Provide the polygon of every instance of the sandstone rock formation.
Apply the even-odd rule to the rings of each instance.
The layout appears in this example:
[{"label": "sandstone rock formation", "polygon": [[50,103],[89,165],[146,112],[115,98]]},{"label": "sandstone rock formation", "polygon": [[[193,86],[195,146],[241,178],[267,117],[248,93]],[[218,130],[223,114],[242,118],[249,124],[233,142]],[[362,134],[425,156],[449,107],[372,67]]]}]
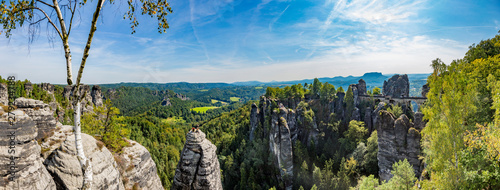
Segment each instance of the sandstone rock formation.
[{"label": "sandstone rock formation", "polygon": [[259,119],[258,117],[259,111],[256,104],[254,102],[251,106],[250,119],[250,134],[249,138],[251,142],[254,138],[254,132],[257,127],[259,123]]},{"label": "sandstone rock formation", "polygon": [[186,140],[185,145],[181,153],[181,157],[177,166],[173,182],[172,190],[204,189],[202,190],[221,190],[222,188],[220,169],[219,162],[216,153],[216,146],[211,143],[210,141],[205,138],[206,136],[203,132],[199,130],[195,132],[191,131],[186,136]]},{"label": "sandstone rock formation", "polygon": [[161,103],[162,106],[171,106],[172,105],[170,101],[170,98],[167,97],[163,99]]},{"label": "sandstone rock formation", "polygon": [[32,82],[27,81],[29,82],[27,82],[24,84],[24,88],[26,93],[26,97],[27,95],[29,98],[29,94],[30,96],[33,90],[33,87],[31,83]]},{"label": "sandstone rock formation", "polygon": [[[13,126],[10,126],[8,120],[7,122],[8,113],[4,113],[0,118],[0,135],[5,138],[0,138],[0,190],[21,189],[42,189],[55,190],[56,186],[51,176],[42,163],[43,161],[40,156],[40,148],[35,139],[37,135],[37,128],[31,118],[21,110],[16,110],[11,113],[15,114],[15,121]],[[8,179],[13,176],[9,172],[15,173],[14,177],[12,181]]]},{"label": "sandstone rock formation", "polygon": [[363,79],[360,79],[358,82],[357,86],[359,94],[360,95],[365,95],[367,94],[366,83]]},{"label": "sandstone rock formation", "polygon": [[415,124],[411,122],[404,114],[397,118],[391,113],[381,110],[376,122],[378,138],[378,144],[379,148],[377,157],[378,161],[380,180],[390,180],[392,177],[391,172],[392,164],[400,160],[407,159],[409,163],[413,166],[416,176],[420,176],[422,170],[421,165],[421,161],[418,157],[421,155],[420,142],[421,137],[420,132],[425,124],[423,123],[422,119],[423,115],[420,113],[416,113]]},{"label": "sandstone rock formation", "polygon": [[18,98],[14,101],[14,105],[19,109],[27,113],[26,114],[30,116],[35,123],[38,130],[38,134],[36,138],[37,139],[48,137],[56,128],[56,121],[53,115],[53,111],[49,107],[47,103],[46,105],[43,101],[31,99],[27,99],[23,97]]},{"label": "sandstone rock formation", "polygon": [[103,105],[102,93],[101,92],[101,87],[97,85],[94,85],[92,88],[91,95],[92,99],[92,103],[96,106],[99,107]]},{"label": "sandstone rock formation", "polygon": [[269,134],[269,144],[271,153],[274,158],[275,165],[279,169],[281,177],[280,181],[284,181],[285,189],[290,190],[292,189],[293,167],[293,159],[292,144],[291,135],[286,118],[287,118],[288,111],[281,103],[279,106],[279,110],[273,110],[272,116],[271,127]]},{"label": "sandstone rock formation", "polygon": [[422,97],[427,97],[427,93],[429,92],[430,88],[428,85],[429,84],[424,84],[422,87],[422,92],[421,93]]},{"label": "sandstone rock formation", "polygon": [[390,78],[386,81],[384,81],[383,88],[383,94],[387,96],[396,97],[409,97],[409,81],[408,77],[405,73],[404,75],[395,75]]},{"label": "sandstone rock formation", "polygon": [[8,103],[8,89],[6,84],[0,83],[0,104],[7,105]]},{"label": "sandstone rock formation", "polygon": [[[120,190],[125,189],[121,180],[117,165],[111,152],[106,148],[102,142],[95,140],[92,136],[82,133],[82,140],[85,156],[91,160],[93,172],[93,180],[92,185],[93,189],[115,189]],[[64,189],[77,189],[81,187],[83,182],[81,166],[76,156],[75,137],[73,134],[66,137],[66,139],[59,148],[54,151],[44,162],[48,171],[51,173],[58,187]]]},{"label": "sandstone rock formation", "polygon": [[123,164],[120,164],[120,170],[122,178],[124,183],[125,189],[144,189],[159,190],[163,189],[161,181],[157,173],[156,165],[152,159],[150,154],[145,147],[134,141],[128,139],[128,141],[132,146],[123,148],[122,152],[119,156]]},{"label": "sandstone rock formation", "polygon": [[50,94],[53,94],[54,92],[55,86],[49,83],[41,83],[40,85],[42,90],[46,91]]}]

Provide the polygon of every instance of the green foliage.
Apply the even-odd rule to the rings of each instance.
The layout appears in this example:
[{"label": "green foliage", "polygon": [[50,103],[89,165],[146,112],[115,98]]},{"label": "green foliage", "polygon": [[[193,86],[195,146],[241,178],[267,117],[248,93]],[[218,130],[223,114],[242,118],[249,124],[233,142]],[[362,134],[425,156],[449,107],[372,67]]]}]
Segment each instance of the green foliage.
[{"label": "green foliage", "polygon": [[368,177],[364,176],[361,177],[358,181],[358,185],[355,187],[351,187],[350,190],[376,190],[379,185],[378,179],[375,178],[374,175],[369,175]]},{"label": "green foliage", "polygon": [[353,92],[351,87],[349,86],[344,98],[344,102],[346,106],[345,112],[346,114],[346,118],[349,120],[351,117],[355,107],[354,102],[354,97]]},{"label": "green foliage", "polygon": [[401,106],[393,105],[391,109],[391,107],[386,110],[391,113],[397,118],[403,114],[403,110],[402,110]]},{"label": "green foliage", "polygon": [[320,99],[324,102],[328,102],[333,101],[336,96],[336,92],[335,87],[327,82],[324,85],[323,83],[320,93]]},{"label": "green foliage", "polygon": [[431,62],[434,71],[428,79],[430,89],[426,105],[423,110],[425,117],[429,121],[423,131],[423,147],[427,169],[430,174],[430,181],[422,181],[422,187],[429,189],[445,189],[449,188],[460,189],[499,189],[498,179],[499,181],[498,158],[491,157],[491,152],[498,152],[498,135],[495,128],[495,111],[498,110],[497,103],[499,99],[496,97],[495,84],[500,78],[500,34],[491,39],[484,41],[477,45],[472,45],[463,59],[453,61],[450,65],[446,65],[438,59]]},{"label": "green foliage", "polygon": [[386,189],[390,190],[394,189],[407,190],[412,189],[417,179],[414,172],[413,168],[409,162],[405,159],[404,161],[399,161],[393,164],[391,174],[394,176],[388,181],[390,182],[384,183],[382,184],[379,189]]},{"label": "green foliage", "polygon": [[367,140],[367,145],[365,154],[363,157],[363,161],[361,165],[362,168],[368,173],[377,175],[379,170],[378,165],[377,155],[378,153],[378,140],[377,131],[375,130]]},{"label": "green foliage", "polygon": [[319,80],[318,78],[315,78],[313,82],[312,89],[311,88],[311,93],[316,97],[320,95],[320,91],[322,88],[322,84]]},{"label": "green foliage", "polygon": [[375,95],[381,95],[381,89],[379,87],[375,87],[373,90],[372,94]]},{"label": "green foliage", "polygon": [[111,105],[111,101],[107,99],[101,107],[95,107],[94,112],[88,112],[83,115],[81,120],[82,132],[95,136],[103,141],[107,148],[114,152],[120,153],[123,147],[128,145],[128,142],[124,140],[124,137],[127,137],[129,133],[129,130],[125,128],[125,125],[121,123],[124,117],[118,117],[119,110]]},{"label": "green foliage", "polygon": [[344,131],[344,135],[348,143],[350,144],[349,147],[351,147],[351,150],[354,150],[354,147],[359,143],[364,141],[365,140],[364,137],[368,132],[368,131],[364,126],[364,122],[361,121],[351,120],[349,123],[348,129],[345,133]]}]

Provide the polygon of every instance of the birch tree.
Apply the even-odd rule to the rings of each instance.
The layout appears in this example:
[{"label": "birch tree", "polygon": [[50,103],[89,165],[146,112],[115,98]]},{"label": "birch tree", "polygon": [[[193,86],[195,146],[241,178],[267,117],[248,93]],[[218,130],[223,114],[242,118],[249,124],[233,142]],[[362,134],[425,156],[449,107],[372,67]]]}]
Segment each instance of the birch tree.
[{"label": "birch tree", "polygon": [[[11,37],[13,30],[27,26],[29,29],[29,43],[33,42],[34,37],[37,33],[34,29],[39,28],[42,23],[47,23],[47,30],[51,31],[60,41],[65,53],[67,85],[74,85],[73,98],[74,120],[74,129],[77,157],[82,168],[83,176],[83,182],[82,189],[92,189],[92,167],[89,159],[87,159],[83,151],[80,122],[82,93],[80,95],[80,89],[81,81],[86,62],[89,55],[93,37],[97,27],[97,21],[107,0],[98,0],[92,17],[90,29],[75,83],[72,71],[72,57],[69,40],[75,18],[78,14],[79,10],[86,6],[95,6],[86,0],[46,0],[9,0],[11,1],[0,0],[0,23],[2,27],[0,30],[0,34],[5,34],[6,39]],[[134,33],[139,22],[136,16],[137,14],[150,16],[152,18],[157,18],[158,30],[159,33],[165,33],[169,26],[167,22],[167,15],[173,12],[167,0],[127,0],[128,8],[124,14],[123,18],[129,20],[132,33]],[[110,6],[115,4],[114,0],[110,0],[107,2]]]}]

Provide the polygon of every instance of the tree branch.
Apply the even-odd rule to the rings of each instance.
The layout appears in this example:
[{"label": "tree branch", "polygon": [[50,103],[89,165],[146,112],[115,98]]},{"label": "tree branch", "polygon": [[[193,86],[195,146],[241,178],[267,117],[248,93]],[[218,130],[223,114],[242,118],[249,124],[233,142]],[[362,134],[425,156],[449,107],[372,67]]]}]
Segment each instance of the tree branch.
[{"label": "tree branch", "polygon": [[93,36],[96,30],[96,26],[99,15],[102,7],[105,1],[106,0],[99,0],[98,5],[97,3],[96,9],[94,13],[90,31],[89,34],[86,46],[85,47],[82,59],[78,73],[77,79],[76,82],[76,86],[80,86],[80,82],[87,58],[89,56],[89,52]]},{"label": "tree branch", "polygon": [[49,4],[45,2],[40,0],[36,0],[36,1],[41,3],[54,9],[55,9],[55,6]]},{"label": "tree branch", "polygon": [[70,25],[68,29],[68,35],[69,37],[72,27],[72,23],[74,16],[76,8],[76,5],[79,4],[75,1],[73,9],[71,9],[71,2],[70,0],[70,5],[68,6],[70,10],[71,14],[70,23]]},{"label": "tree branch", "polygon": [[55,24],[46,13],[44,10],[38,7],[26,7],[28,8],[24,8],[19,10],[13,13],[29,10],[33,10],[35,9],[41,11],[45,16],[48,20],[48,21],[54,28],[57,32],[61,38],[62,39],[63,37],[61,32],[57,27]]}]

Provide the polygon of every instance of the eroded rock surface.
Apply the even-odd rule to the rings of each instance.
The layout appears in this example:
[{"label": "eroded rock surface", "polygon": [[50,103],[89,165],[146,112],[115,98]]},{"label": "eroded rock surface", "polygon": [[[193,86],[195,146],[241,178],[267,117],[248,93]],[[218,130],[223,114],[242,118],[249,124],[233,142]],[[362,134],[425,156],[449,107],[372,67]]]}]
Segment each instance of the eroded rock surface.
[{"label": "eroded rock surface", "polygon": [[395,75],[390,78],[386,81],[384,81],[383,88],[383,94],[387,96],[396,97],[409,97],[409,81],[408,77],[405,73],[404,75]]},{"label": "eroded rock surface", "polygon": [[44,103],[44,102],[39,100],[29,99],[22,97],[15,99],[14,104],[18,109],[23,110],[26,114],[30,116],[35,123],[38,130],[38,134],[36,138],[38,139],[45,138],[51,135],[56,128],[56,120],[53,115],[54,114],[49,105]]},{"label": "eroded rock surface", "polygon": [[136,188],[143,189],[159,190],[164,189],[162,185],[161,181],[157,173],[156,165],[152,159],[151,155],[145,147],[134,141],[128,140],[130,147],[124,147],[122,152],[119,156],[123,164],[120,168],[125,188],[126,189],[132,189]]},{"label": "eroded rock surface", "polygon": [[2,83],[0,83],[0,104],[7,105],[8,103],[8,89],[6,84]]},{"label": "eroded rock surface", "polygon": [[392,113],[382,110],[377,118],[378,149],[377,159],[378,159],[379,172],[380,180],[384,180],[389,181],[392,177],[391,170],[394,163],[400,160],[407,159],[414,169],[416,176],[420,176],[422,170],[421,167],[421,161],[419,157],[421,153],[420,144],[421,135],[420,132],[425,124],[422,120],[423,115],[420,113],[415,113],[415,124],[411,122],[403,113],[397,120]]},{"label": "eroded rock surface", "polygon": [[[112,154],[103,144],[92,137],[92,136],[82,133],[82,137],[83,149],[86,157],[91,160],[93,172],[93,176],[92,189],[104,189],[123,190],[125,189],[120,178],[120,174],[117,168],[117,164]],[[54,151],[45,162],[46,168],[52,175],[58,187],[58,188],[69,189],[77,189],[82,187],[83,179],[81,167],[76,155],[75,141],[75,137],[73,134],[66,137],[66,138],[59,148]]]},{"label": "eroded rock surface", "polygon": [[293,157],[292,146],[291,133],[286,119],[288,114],[288,110],[281,104],[279,106],[279,111],[273,110],[272,116],[271,127],[269,135],[269,144],[271,153],[274,158],[275,166],[279,169],[281,177],[280,180],[283,181],[286,189],[292,189],[293,167]]},{"label": "eroded rock surface", "polygon": [[[4,113],[0,118],[0,135],[5,138],[0,138],[0,190],[21,189],[40,189],[55,190],[56,186],[50,174],[42,164],[43,160],[40,156],[40,152],[41,150],[35,139],[37,135],[37,127],[31,118],[21,110],[16,110],[11,113],[15,114],[16,121],[13,126],[10,126],[8,120],[7,122],[8,113]],[[14,177],[12,181],[8,180],[11,176],[8,171],[15,173]],[[14,158],[12,163],[11,157]]]},{"label": "eroded rock surface", "polygon": [[222,188],[220,169],[219,162],[216,153],[216,146],[206,139],[206,135],[202,131],[198,130],[199,131],[190,131],[186,136],[186,140],[185,145],[181,153],[181,157],[175,172],[172,189],[175,190],[203,189],[204,190],[221,190]]}]

